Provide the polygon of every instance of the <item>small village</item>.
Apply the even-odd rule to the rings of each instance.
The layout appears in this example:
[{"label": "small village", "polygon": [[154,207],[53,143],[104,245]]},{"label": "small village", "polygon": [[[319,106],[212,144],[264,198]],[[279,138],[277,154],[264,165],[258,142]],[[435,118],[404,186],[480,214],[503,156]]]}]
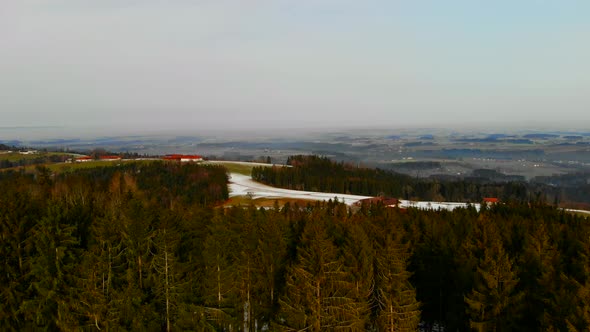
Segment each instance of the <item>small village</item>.
[{"label": "small village", "polygon": [[[189,162],[200,162],[204,160],[202,156],[198,155],[169,154],[168,154],[160,158],[136,158],[131,160],[164,160],[168,161]],[[97,157],[87,156],[80,156],[66,161],[70,163],[74,162],[79,163],[95,161],[111,161],[128,160],[132,159],[124,159],[118,155],[102,155]]]}]

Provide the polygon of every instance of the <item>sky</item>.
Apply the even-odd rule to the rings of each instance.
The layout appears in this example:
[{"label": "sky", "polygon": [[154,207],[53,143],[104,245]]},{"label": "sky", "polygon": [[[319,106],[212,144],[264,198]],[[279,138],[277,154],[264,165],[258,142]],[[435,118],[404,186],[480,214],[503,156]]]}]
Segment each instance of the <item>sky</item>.
[{"label": "sky", "polygon": [[58,128],[76,127],[189,130],[257,128],[385,127],[538,126],[589,129],[590,119],[590,1],[558,0],[431,1],[313,0],[20,0],[0,2],[0,128],[54,126]]}]

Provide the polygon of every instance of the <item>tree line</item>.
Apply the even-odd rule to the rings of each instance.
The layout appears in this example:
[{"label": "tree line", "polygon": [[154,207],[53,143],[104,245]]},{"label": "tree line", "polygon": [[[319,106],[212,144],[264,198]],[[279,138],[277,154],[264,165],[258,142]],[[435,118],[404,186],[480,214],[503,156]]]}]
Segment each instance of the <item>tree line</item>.
[{"label": "tree line", "polygon": [[300,155],[290,157],[286,163],[293,167],[255,167],[251,173],[254,180],[274,186],[291,189],[329,192],[375,196],[382,195],[414,200],[448,201],[465,202],[481,202],[484,197],[498,197],[505,201],[528,202],[534,194],[524,182],[513,182],[505,183],[487,182],[472,180],[461,180],[447,181],[435,179],[420,179],[386,170],[367,168],[341,162],[335,162],[325,157]]},{"label": "tree line", "polygon": [[0,169],[3,169],[43,164],[64,162],[71,157],[67,155],[63,155],[53,154],[51,155],[46,155],[16,159],[0,159]]}]

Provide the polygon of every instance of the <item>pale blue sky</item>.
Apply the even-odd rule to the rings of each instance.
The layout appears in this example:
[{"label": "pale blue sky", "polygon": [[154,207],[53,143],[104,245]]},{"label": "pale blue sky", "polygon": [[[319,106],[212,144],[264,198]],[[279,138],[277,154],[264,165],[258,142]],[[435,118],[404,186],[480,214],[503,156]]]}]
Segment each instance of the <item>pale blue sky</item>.
[{"label": "pale blue sky", "polygon": [[39,126],[43,125],[135,127],[140,128],[229,128],[274,126],[287,127],[430,126],[451,127],[495,125],[576,127],[588,129],[590,120],[590,1],[503,1],[433,1],[269,0],[234,1],[222,0],[169,1],[161,0],[21,0],[0,2],[0,126]]}]

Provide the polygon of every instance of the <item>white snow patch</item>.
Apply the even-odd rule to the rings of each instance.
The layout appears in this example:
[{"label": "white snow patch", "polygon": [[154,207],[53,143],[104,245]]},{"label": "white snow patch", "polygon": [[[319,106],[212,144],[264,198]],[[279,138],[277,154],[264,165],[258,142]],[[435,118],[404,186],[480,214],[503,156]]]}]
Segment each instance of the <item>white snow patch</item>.
[{"label": "white snow patch", "polygon": [[574,209],[564,209],[565,211],[577,213],[590,214],[590,211]]},{"label": "white snow patch", "polygon": [[[308,200],[317,200],[324,201],[337,199],[340,202],[350,205],[364,199],[371,198],[371,196],[352,195],[342,194],[292,190],[273,187],[255,181],[249,176],[236,173],[231,173],[229,186],[230,192],[230,197],[241,196],[250,196],[254,199],[261,198],[288,198]],[[477,204],[449,202],[440,202],[418,201],[400,200],[399,208],[409,208],[411,207],[426,210],[447,210],[451,211],[457,208],[464,208],[470,205],[474,207],[479,211],[481,205]]]},{"label": "white snow patch", "polygon": [[456,208],[465,208],[469,206],[473,206],[478,212],[480,209],[480,203],[469,203],[447,202],[420,201],[400,200],[399,207],[402,208],[409,208],[411,207],[426,210],[447,210],[452,211]]},{"label": "white snow patch", "polygon": [[253,199],[260,198],[288,198],[308,200],[317,200],[324,201],[338,199],[338,201],[346,204],[351,205],[363,199],[370,198],[369,196],[351,195],[332,193],[328,193],[305,191],[301,191],[278,188],[269,186],[256,182],[249,176],[235,173],[231,173],[229,186],[230,192],[230,197],[239,196],[243,196],[250,195]]}]

